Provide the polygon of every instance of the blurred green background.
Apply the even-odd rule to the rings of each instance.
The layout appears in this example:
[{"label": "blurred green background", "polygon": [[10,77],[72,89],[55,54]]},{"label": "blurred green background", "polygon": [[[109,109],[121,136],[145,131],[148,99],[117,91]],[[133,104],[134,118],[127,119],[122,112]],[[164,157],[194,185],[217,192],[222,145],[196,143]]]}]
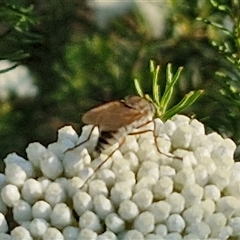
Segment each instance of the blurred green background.
[{"label": "blurred green background", "polygon": [[[195,104],[184,113],[196,118],[205,124],[207,131],[216,131],[225,137],[230,137],[238,144],[240,137],[240,127],[239,123],[240,111],[239,83],[240,79],[240,64],[239,60],[240,52],[240,5],[238,0],[227,1],[193,0],[134,1],[66,0],[3,0],[0,4],[0,65],[1,69],[0,80],[0,159],[4,159],[8,153],[15,152],[25,157],[25,149],[30,142],[37,141],[45,145],[56,140],[57,134],[57,129],[70,123],[79,133],[81,129],[81,114],[95,105],[116,99],[121,99],[128,94],[136,94],[134,87],[133,79],[138,78],[146,93],[151,93],[151,80],[149,72],[149,59],[154,60],[162,69],[160,80],[164,84],[164,74],[167,63],[172,63],[175,69],[183,65],[184,70],[179,81],[172,104],[177,103],[189,90],[204,89],[204,94]],[[7,74],[12,73],[12,78],[20,76],[18,64],[29,68],[34,85],[37,90],[37,94],[28,94],[21,96],[11,89],[7,97],[3,97],[5,91],[1,89],[1,83],[5,82]],[[6,73],[7,69],[2,67],[6,60],[10,61],[9,66],[12,70]],[[25,85],[22,83],[16,83],[16,88]],[[30,88],[26,87],[25,92],[31,92]],[[198,19],[203,18],[205,22]]]}]

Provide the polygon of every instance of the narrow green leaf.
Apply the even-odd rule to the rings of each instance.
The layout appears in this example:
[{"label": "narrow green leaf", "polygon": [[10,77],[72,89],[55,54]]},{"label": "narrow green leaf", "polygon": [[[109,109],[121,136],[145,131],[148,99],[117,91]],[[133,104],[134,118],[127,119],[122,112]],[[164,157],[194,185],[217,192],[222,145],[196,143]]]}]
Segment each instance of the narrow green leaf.
[{"label": "narrow green leaf", "polygon": [[152,60],[150,60],[150,73],[152,73],[153,74],[155,70],[155,62]]},{"label": "narrow green leaf", "polygon": [[194,103],[200,96],[204,91],[203,90],[200,90],[196,91],[192,91],[185,95],[183,99],[176,105],[164,113],[163,114],[162,119],[165,120],[170,118],[181,111],[185,109]]},{"label": "narrow green leaf", "polygon": [[174,76],[172,73],[172,68],[170,65],[169,68],[167,70],[167,78],[169,78],[169,84],[166,88],[161,100],[161,105],[163,113],[165,112],[168,106],[173,94],[174,86],[179,78],[181,73],[183,69],[183,67],[179,67]]},{"label": "narrow green leaf", "polygon": [[157,66],[155,69],[153,79],[153,100],[158,104],[159,104],[160,98],[160,86],[158,84],[158,80],[160,68],[160,66]]},{"label": "narrow green leaf", "polygon": [[169,85],[171,84],[173,76],[172,69],[172,64],[170,63],[167,64],[166,73],[166,85],[165,92],[167,87],[168,88]]},{"label": "narrow green leaf", "polygon": [[207,19],[200,18],[196,18],[196,20],[202,21],[204,23],[212,26],[217,28],[222,31],[227,35],[233,37],[234,37],[232,33],[233,32],[231,32],[220,24],[215,22],[213,22]]},{"label": "narrow green leaf", "polygon": [[222,11],[230,15],[231,15],[232,11],[228,6],[221,4],[215,0],[210,0],[210,1],[213,6],[214,7],[221,11]]},{"label": "narrow green leaf", "polygon": [[134,79],[134,83],[137,93],[142,97],[144,97],[144,94],[140,85],[139,81],[136,79]]},{"label": "narrow green leaf", "polygon": [[172,65],[170,63],[167,65],[166,74],[166,84],[164,92],[162,97],[161,100],[160,104],[162,112],[164,113],[167,107],[169,101],[171,97],[173,92],[173,88],[171,88],[172,78],[173,78],[172,69]]}]

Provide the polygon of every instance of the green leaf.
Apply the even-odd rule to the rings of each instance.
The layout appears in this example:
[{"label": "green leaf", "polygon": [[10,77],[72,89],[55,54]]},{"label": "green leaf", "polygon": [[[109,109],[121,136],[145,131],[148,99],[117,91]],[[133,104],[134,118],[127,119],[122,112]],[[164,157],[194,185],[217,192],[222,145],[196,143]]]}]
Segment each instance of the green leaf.
[{"label": "green leaf", "polygon": [[175,106],[168,110],[167,109],[171,99],[173,98],[173,93],[177,80],[179,80],[180,75],[183,69],[183,67],[178,68],[175,74],[173,73],[172,66],[170,63],[167,65],[166,74],[166,84],[164,92],[162,97],[160,91],[160,86],[158,85],[158,81],[160,66],[156,66],[154,62],[150,60],[150,71],[152,78],[152,99],[150,95],[148,95],[143,92],[139,82],[137,79],[134,79],[134,82],[137,93],[142,97],[144,97],[148,100],[153,103],[156,108],[156,116],[160,118],[165,121],[177,113],[193,104],[202,93],[203,90],[193,91],[185,95],[183,99]]},{"label": "green leaf", "polygon": [[141,88],[139,81],[136,79],[134,79],[134,83],[137,93],[142,97],[144,97],[144,94]]},{"label": "green leaf", "polygon": [[172,66],[173,65],[169,64],[167,66],[167,82],[164,94],[163,95],[161,101],[161,105],[163,113],[166,111],[167,107],[168,106],[173,94],[174,88],[175,85],[180,76],[181,73],[183,69],[182,67],[178,68],[178,69],[175,75],[173,75],[172,70]]},{"label": "green leaf", "polygon": [[192,91],[185,95],[183,99],[176,105],[167,111],[163,114],[162,119],[165,120],[170,118],[181,111],[187,108],[195,102],[200,96],[204,91],[203,90],[200,90],[196,91]]},{"label": "green leaf", "polygon": [[213,6],[214,7],[218,9],[220,11],[224,12],[228,14],[231,14],[232,11],[231,10],[228,6],[221,4],[215,0],[210,0],[210,1]]},{"label": "green leaf", "polygon": [[158,84],[158,80],[160,68],[160,66],[156,66],[153,73],[153,98],[154,102],[158,103],[160,100],[160,86]]}]

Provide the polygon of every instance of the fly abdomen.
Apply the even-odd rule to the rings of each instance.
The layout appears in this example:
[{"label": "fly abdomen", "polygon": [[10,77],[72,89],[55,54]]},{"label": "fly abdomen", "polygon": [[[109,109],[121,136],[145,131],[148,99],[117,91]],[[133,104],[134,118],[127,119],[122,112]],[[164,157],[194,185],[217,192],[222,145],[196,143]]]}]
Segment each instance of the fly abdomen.
[{"label": "fly abdomen", "polygon": [[101,132],[99,137],[98,142],[95,148],[95,150],[99,153],[100,153],[104,150],[106,149],[111,145],[119,141],[114,137],[114,133],[117,133],[115,132],[108,132],[104,131],[102,132]]},{"label": "fly abdomen", "polygon": [[102,131],[100,134],[100,138],[99,136],[98,142],[95,148],[96,151],[100,153],[109,147],[118,142],[121,142],[132,130],[133,129],[128,127],[130,126],[125,126],[127,127],[122,127],[116,131]]}]

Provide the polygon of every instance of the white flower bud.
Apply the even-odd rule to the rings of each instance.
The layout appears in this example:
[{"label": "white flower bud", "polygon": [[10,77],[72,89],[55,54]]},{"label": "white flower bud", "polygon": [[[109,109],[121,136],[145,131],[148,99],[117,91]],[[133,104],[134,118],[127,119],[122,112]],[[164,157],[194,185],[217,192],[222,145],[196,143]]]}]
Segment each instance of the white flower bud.
[{"label": "white flower bud", "polygon": [[150,211],[153,215],[156,223],[164,222],[168,217],[170,213],[171,207],[167,202],[163,201],[158,201],[160,202],[155,202],[151,205],[149,209]]},{"label": "white flower bud", "polygon": [[154,234],[147,234],[145,237],[146,240],[165,240],[163,238],[158,235]]},{"label": "white flower bud", "polygon": [[85,149],[81,150],[83,151],[79,151],[75,150],[73,151],[71,150],[67,151],[64,157],[62,164],[63,164],[64,172],[67,177],[73,177],[78,175],[79,171],[81,171],[84,167],[84,161],[87,161],[85,160],[90,159],[90,157],[87,150]]},{"label": "white flower bud", "polygon": [[[77,141],[77,145],[81,143],[83,143],[77,148],[81,149],[86,148],[90,151],[93,151],[94,147],[95,147],[99,137],[99,131],[97,127],[94,127],[93,132],[92,130],[93,126],[91,125],[87,125],[83,126],[81,135]],[[84,142],[89,136],[91,130],[92,132],[92,133],[89,140],[90,141]]]},{"label": "white flower bud", "polygon": [[214,185],[216,185],[219,189],[221,192],[230,182],[230,170],[223,168],[217,168],[215,172],[211,175],[210,176],[210,180],[208,181]]},{"label": "white flower bud", "polygon": [[[192,145],[194,140],[197,142],[194,142],[195,145],[191,147],[195,156],[198,161],[198,163],[201,163],[201,159],[210,158],[211,158],[211,152],[213,147],[211,142],[207,137],[205,134],[204,136],[200,135],[201,136],[195,135],[192,140]],[[212,162],[212,159],[211,160]]]},{"label": "white flower bud", "polygon": [[224,167],[228,169],[234,164],[233,155],[236,148],[236,146],[234,142],[232,140],[228,139],[224,139],[222,143],[214,148],[211,154],[211,156],[216,165],[220,167]]},{"label": "white flower bud", "polygon": [[124,182],[129,183],[129,185],[133,186],[136,182],[136,178],[134,173],[131,171],[127,171],[122,173],[118,175],[117,174],[116,182]]},{"label": "white flower bud", "polygon": [[38,238],[42,238],[44,234],[48,228],[49,227],[49,223],[44,219],[38,218],[36,218],[32,220],[30,224],[30,232],[33,237]]},{"label": "white flower bud", "polygon": [[4,174],[0,173],[0,189],[4,188],[2,187],[6,185],[6,176]]},{"label": "white flower bud", "polygon": [[43,192],[45,192],[47,188],[52,182],[51,180],[50,180],[46,177],[42,177],[38,178],[38,180],[40,183],[42,187]]},{"label": "white flower bud", "polygon": [[170,195],[172,193],[173,189],[173,182],[171,178],[167,177],[162,177],[154,184],[153,188],[153,192],[155,199],[160,200],[164,199]]},{"label": "white flower bud", "polygon": [[167,234],[164,238],[164,240],[174,240],[172,239],[177,240],[182,240],[182,238],[180,234],[178,233],[171,233]]},{"label": "white flower bud", "polygon": [[211,146],[212,144],[213,148],[217,147],[221,144],[222,144],[224,140],[223,139],[220,134],[216,133],[217,132],[213,132],[207,135],[207,136],[210,141],[211,141]]},{"label": "white flower bud", "polygon": [[67,180],[67,184],[66,189],[69,197],[71,197],[83,186],[83,182],[81,178],[77,177],[73,177],[73,178]]},{"label": "white flower bud", "polygon": [[191,184],[193,185],[187,185],[183,188],[182,193],[185,199],[185,203],[186,207],[187,207],[191,206],[195,204],[199,204],[203,196],[203,188],[196,184]]},{"label": "white flower bud", "polygon": [[98,173],[97,172],[98,179],[99,179],[105,182],[107,188],[108,188],[112,187],[115,183],[116,179],[116,175],[115,174],[112,170],[108,169],[100,169]]},{"label": "white flower bud", "polygon": [[117,236],[113,233],[111,231],[107,231],[97,237],[97,240],[117,240]]},{"label": "white flower bud", "polygon": [[71,141],[67,141],[68,140],[64,141],[51,143],[48,145],[47,150],[53,153],[57,158],[62,160],[64,157],[65,151],[70,148],[68,147],[73,147],[74,145]]},{"label": "white flower bud", "polygon": [[185,201],[184,197],[180,194],[176,192],[172,192],[174,193],[170,194],[166,200],[166,202],[170,205],[171,211],[171,213],[181,213],[183,210],[185,206]]},{"label": "white flower bud", "polygon": [[45,154],[47,151],[46,147],[37,142],[33,142],[35,143],[30,143],[26,149],[27,156],[29,160],[37,170],[38,169],[40,168],[40,160],[43,154]]},{"label": "white flower bud", "polygon": [[92,180],[89,184],[89,188],[88,193],[89,191],[90,196],[94,197],[96,195],[103,194],[101,195],[107,196],[108,194],[108,190],[106,186],[104,181],[96,179],[94,180]]},{"label": "white flower bud", "polygon": [[32,166],[31,162],[27,161],[23,158],[19,156],[15,153],[10,153],[12,154],[8,154],[6,158],[5,157],[4,161],[7,167],[8,164],[16,164],[22,168],[22,169],[26,174],[28,178],[33,177],[34,177],[35,172],[34,174],[33,164]]},{"label": "white flower bud", "polygon": [[121,202],[119,206],[118,212],[120,216],[123,220],[130,221],[134,219],[139,213],[139,211],[137,205],[133,202],[129,200],[125,200]]},{"label": "white flower bud", "polygon": [[136,239],[140,240],[144,240],[144,236],[143,236],[142,232],[141,232],[137,230],[131,230],[127,232],[122,239],[125,240],[136,240]]},{"label": "white flower bud", "polygon": [[26,180],[23,186],[21,193],[22,193],[22,197],[27,201],[32,204],[36,202],[38,200],[43,197],[43,193],[41,184],[36,180],[34,179],[29,179],[27,180]]},{"label": "white flower bud", "polygon": [[205,133],[205,128],[203,124],[197,120],[196,119],[192,119],[190,122],[190,126],[194,129],[194,133],[195,132],[199,135],[204,135]]},{"label": "white flower bud", "polygon": [[232,236],[235,237],[240,237],[240,217],[234,217],[236,218],[231,218],[229,221],[229,225],[232,229],[233,231]]},{"label": "white flower bud", "polygon": [[153,200],[153,196],[152,192],[148,189],[143,189],[139,191],[134,194],[132,198],[132,201],[135,202],[135,203],[141,211],[143,211],[147,209],[151,204]]},{"label": "white flower bud", "polygon": [[91,177],[91,179],[96,176],[94,176],[95,172],[94,169],[90,167],[86,167],[79,171],[78,177],[82,179],[83,183],[87,183],[85,182],[88,181]]},{"label": "white flower bud", "polygon": [[48,202],[51,206],[55,206],[58,203],[64,202],[66,198],[66,194],[64,189],[63,188],[59,183],[54,182],[50,184],[49,185],[45,191],[45,198],[46,202]]},{"label": "white flower bud", "polygon": [[161,153],[165,153],[168,154],[171,149],[171,142],[168,136],[166,134],[165,136],[159,137],[156,138],[157,144],[159,149]]},{"label": "white flower bud", "polygon": [[218,232],[215,232],[216,236],[217,234],[216,238],[225,239],[229,239],[230,237],[230,235],[231,237],[233,233],[233,229],[229,226],[224,226],[220,227],[220,228]]},{"label": "white flower bud", "polygon": [[116,156],[120,152],[116,151],[117,154],[112,156],[115,157],[113,163],[112,167],[112,171],[114,172],[116,176],[123,173],[124,172],[130,171],[131,170],[130,167],[130,162],[129,162],[125,159],[124,159],[122,155],[120,156]]},{"label": "white flower bud", "polygon": [[130,165],[131,172],[132,171],[135,173],[139,167],[139,160],[135,153],[131,151],[128,151],[128,152],[124,154],[124,159],[127,160],[127,161]]},{"label": "white flower bud", "polygon": [[12,207],[16,201],[17,202],[20,198],[20,194],[17,187],[11,184],[7,184],[9,185],[4,186],[1,191],[1,196],[3,201],[7,206]]},{"label": "white flower bud", "polygon": [[113,212],[114,212],[114,208],[110,200],[105,196],[101,194],[95,196],[93,202],[95,211],[100,218],[103,219],[109,214]]},{"label": "white flower bud", "polygon": [[130,199],[130,198],[132,195],[132,190],[130,185],[126,182],[118,182],[120,183],[116,183],[115,185],[111,190],[111,197],[110,197],[113,202],[114,205],[118,205],[124,200]]},{"label": "white flower bud", "polygon": [[77,191],[73,196],[73,203],[74,209],[80,217],[85,211],[89,210],[92,210],[93,206],[92,198],[88,193],[81,191]]},{"label": "white flower bud", "polygon": [[11,231],[11,234],[12,240],[33,240],[33,239],[30,235],[29,231],[23,227],[21,226],[19,226],[15,228]]},{"label": "white flower bud", "polygon": [[137,174],[137,177],[138,181],[143,177],[144,177],[148,176],[153,178],[156,182],[159,178],[159,166],[156,162],[150,161],[146,161],[142,163],[140,168]]},{"label": "white flower bud", "polygon": [[64,239],[75,240],[77,239],[79,233],[79,229],[78,227],[68,226],[64,228],[62,232],[62,233],[64,237]]},{"label": "white flower bud", "polygon": [[155,179],[151,177],[144,177],[140,179],[140,182],[139,180],[135,186],[134,191],[135,192],[137,192],[141,190],[142,189],[147,189],[152,190],[153,185],[156,183]]},{"label": "white flower bud", "polygon": [[17,221],[19,223],[26,221],[30,221],[32,218],[32,212],[31,205],[27,202],[22,200],[18,200],[14,205],[13,210],[13,216],[16,222]]},{"label": "white flower bud", "polygon": [[[27,151],[29,162],[16,154],[9,154],[5,160],[6,165],[5,174],[0,174],[0,187],[1,191],[0,204],[0,239],[12,240],[39,239],[47,240],[52,239],[92,240],[129,239],[163,240],[181,239],[192,240],[209,239],[213,240],[239,238],[240,212],[240,174],[240,164],[234,163],[233,154],[236,146],[231,140],[222,138],[219,134],[214,133],[205,135],[203,124],[184,116],[177,116],[163,124],[159,119],[133,131],[151,130],[145,133],[127,136],[123,145],[118,149],[118,143],[113,144],[99,155],[95,154],[93,150],[96,145],[99,134],[98,128],[95,127],[90,138],[89,134],[93,126],[84,126],[82,136],[77,140],[77,134],[70,126],[59,130],[58,141],[45,147],[38,143],[29,144]],[[8,228],[5,217],[12,209],[14,221],[22,225],[12,230],[11,235],[5,234]],[[77,142],[85,141],[89,137],[88,141],[75,148]],[[12,208],[9,212],[7,207]],[[76,226],[77,220],[79,227]]]},{"label": "white flower bud", "polygon": [[3,214],[0,212],[0,233],[6,233],[8,230],[8,225],[6,220]]},{"label": "white flower bud", "polygon": [[134,136],[127,136],[123,146],[122,145],[120,149],[123,154],[129,151],[130,150],[134,152],[137,152],[139,150],[139,146],[136,140],[136,137]]},{"label": "white flower bud", "polygon": [[218,186],[212,185],[207,185],[206,187],[205,185],[204,192],[204,198],[206,199],[210,199],[215,201],[219,199],[221,194],[220,190],[216,187]]},{"label": "white flower bud", "polygon": [[42,155],[42,157],[40,161],[40,167],[43,174],[45,176],[53,180],[54,180],[62,174],[63,170],[62,164],[61,163],[58,159],[56,155],[49,151]]},{"label": "white flower bud", "polygon": [[207,239],[211,231],[208,225],[204,222],[196,222],[198,223],[194,223],[191,225],[187,226],[186,231],[186,233],[193,234],[194,234],[200,239]]},{"label": "white flower bud", "polygon": [[215,210],[215,203],[214,201],[210,199],[205,199],[207,200],[201,201],[200,205],[203,211],[203,217],[206,218],[207,216],[212,214]]},{"label": "white flower bud", "polygon": [[40,200],[41,201],[37,201],[32,207],[32,214],[34,218],[41,218],[47,220],[51,219],[50,218],[50,215],[52,210],[50,204],[44,201]]},{"label": "white flower bud", "polygon": [[195,182],[195,176],[194,172],[191,167],[187,167],[177,172],[174,178],[174,181],[176,189],[180,191],[185,187],[183,186],[194,184]]},{"label": "white flower bud", "polygon": [[168,230],[165,224],[160,224],[156,225],[155,229],[155,233],[158,235],[163,237],[167,235],[168,231]]},{"label": "white flower bud", "polygon": [[62,127],[62,128],[58,130],[58,141],[66,141],[64,140],[73,141],[71,142],[76,143],[78,139],[78,135],[74,129],[73,130],[72,126],[66,126]]},{"label": "white flower bud", "polygon": [[95,240],[97,239],[97,235],[93,230],[86,228],[82,229],[81,229],[78,235],[77,240],[84,240],[88,239]]},{"label": "white flower bud", "polygon": [[0,232],[0,239],[3,240],[12,240],[12,238],[9,234],[3,233]]},{"label": "white flower bud", "polygon": [[125,228],[125,222],[115,213],[111,213],[106,217],[105,221],[106,227],[110,230],[115,233],[123,232]]},{"label": "white flower bud", "polygon": [[194,240],[192,239],[197,240],[202,240],[196,235],[191,233],[186,235],[181,239],[186,240]]},{"label": "white flower bud", "polygon": [[93,231],[98,233],[102,231],[102,227],[100,223],[100,220],[96,214],[91,211],[86,211],[86,212],[82,214],[79,220],[79,227],[82,229],[87,228],[93,230]]},{"label": "white flower bud", "polygon": [[216,203],[216,210],[219,212],[223,213],[226,217],[227,218],[231,218],[235,211],[240,208],[240,204],[239,199],[236,198],[232,196],[227,196],[220,198]]},{"label": "white flower bud", "polygon": [[177,128],[176,123],[171,120],[167,120],[164,124],[164,127],[162,128],[162,132],[167,134],[168,136],[172,136],[176,129]]},{"label": "white flower bud", "polygon": [[224,189],[224,195],[228,195],[236,197],[236,198],[240,198],[240,180],[234,181],[236,180],[232,180],[232,182],[230,179],[230,182],[228,186]]},{"label": "white flower bud", "polygon": [[203,187],[208,183],[209,179],[208,172],[206,168],[204,167],[206,166],[199,165],[197,166],[195,167],[197,168],[194,168],[195,181],[198,185]]},{"label": "white flower bud", "polygon": [[190,145],[192,137],[193,131],[192,127],[189,125],[185,124],[183,125],[177,127],[179,128],[176,129],[171,137],[172,144],[174,148],[187,149]]},{"label": "white flower bud", "polygon": [[183,216],[185,220],[188,224],[189,225],[193,224],[197,222],[201,222],[201,221],[203,217],[203,209],[197,204],[195,205],[194,205],[188,208],[183,212],[182,216]]},{"label": "white flower bud", "polygon": [[45,232],[43,236],[42,240],[47,240],[51,239],[64,240],[64,238],[62,234],[58,229],[51,227],[49,227]]},{"label": "white flower bud", "polygon": [[176,174],[176,173],[175,169],[169,166],[160,166],[160,177],[166,176],[164,177],[170,177],[172,179]]},{"label": "white flower bud", "polygon": [[71,224],[73,220],[72,213],[71,209],[64,203],[59,203],[55,205],[50,216],[51,222],[51,224],[59,229],[62,229],[67,226]]},{"label": "white flower bud", "polygon": [[0,212],[4,214],[4,216],[7,212],[8,211],[7,206],[3,201],[1,195],[0,196]]},{"label": "white flower bud", "polygon": [[22,186],[26,180],[27,179],[27,175],[25,171],[20,166],[15,163],[8,163],[6,166],[5,171],[7,182],[13,184],[18,187],[22,187]]},{"label": "white flower bud", "polygon": [[184,230],[185,226],[186,225],[184,220],[181,215],[177,214],[174,214],[170,215],[166,221],[167,229],[168,227],[169,232],[176,232],[180,233]]},{"label": "white flower bud", "polygon": [[220,213],[215,213],[211,215],[207,216],[207,218],[205,220],[206,224],[207,223],[211,230],[211,236],[213,236],[217,237],[219,235],[221,227],[225,226],[227,221],[226,217],[222,213],[218,212]]}]

